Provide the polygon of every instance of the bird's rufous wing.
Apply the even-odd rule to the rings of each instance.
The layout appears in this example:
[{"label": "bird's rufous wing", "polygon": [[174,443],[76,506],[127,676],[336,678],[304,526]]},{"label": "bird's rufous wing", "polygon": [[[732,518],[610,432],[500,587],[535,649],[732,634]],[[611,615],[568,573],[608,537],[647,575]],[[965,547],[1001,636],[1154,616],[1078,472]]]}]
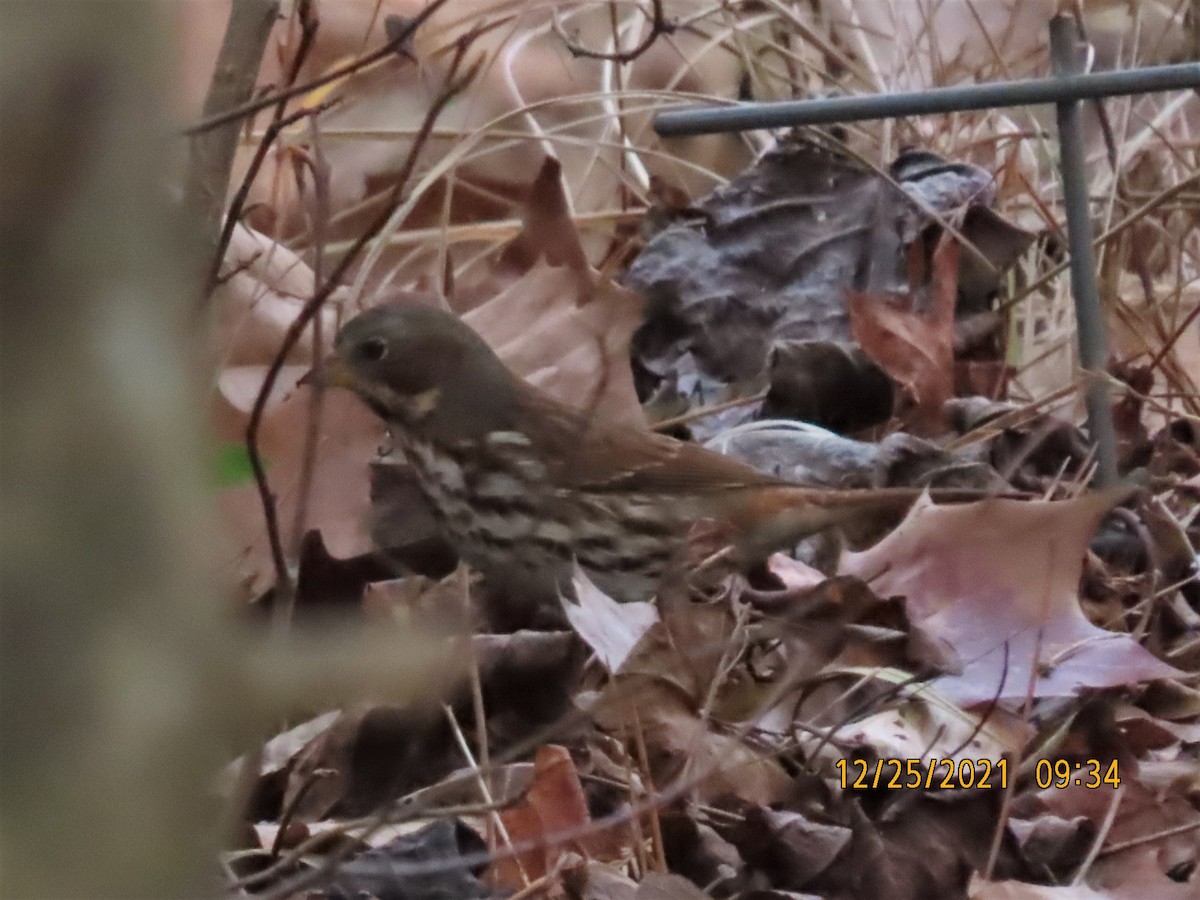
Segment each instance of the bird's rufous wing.
[{"label": "bird's rufous wing", "polygon": [[551,460],[557,483],[591,492],[626,491],[637,493],[669,495],[787,484],[734,459],[689,443],[649,431],[597,419],[532,389],[523,400],[524,411],[538,427],[524,429],[539,443],[543,459]]}]

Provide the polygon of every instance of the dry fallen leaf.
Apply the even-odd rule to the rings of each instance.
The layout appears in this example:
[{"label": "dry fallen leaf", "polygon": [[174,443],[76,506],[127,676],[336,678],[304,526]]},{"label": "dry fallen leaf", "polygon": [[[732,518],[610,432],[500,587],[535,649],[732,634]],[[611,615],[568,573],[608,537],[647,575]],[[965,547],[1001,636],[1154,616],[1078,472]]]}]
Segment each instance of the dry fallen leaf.
[{"label": "dry fallen leaf", "polygon": [[729,836],[752,870],[761,871],[774,888],[810,891],[822,897],[843,897],[858,900],[924,900],[964,896],[971,870],[981,866],[987,854],[1000,796],[994,791],[959,791],[940,794],[908,794],[876,821],[864,811],[870,801],[842,796],[802,815],[790,810],[752,809]]},{"label": "dry fallen leaf", "polygon": [[622,840],[619,830],[589,829],[591,818],[579,776],[569,751],[560,746],[546,745],[539,748],[535,756],[533,781],[520,802],[502,811],[500,818],[516,852],[510,855],[502,842],[498,847],[498,857],[491,866],[490,876],[495,884],[518,891],[531,880],[543,877],[553,868],[561,855],[571,849],[599,859],[610,859],[620,855]]},{"label": "dry fallen leaf", "polygon": [[562,601],[569,622],[581,639],[593,650],[610,673],[617,673],[646,632],[660,619],[653,602],[634,602],[618,603],[599,590],[577,566],[574,582],[576,602]]},{"label": "dry fallen leaf", "polygon": [[727,708],[744,707],[738,685],[723,668],[737,651],[736,620],[722,604],[686,605],[676,610],[666,604],[662,620],[650,626],[602,696],[594,714],[601,727],[614,734],[641,733],[650,759],[650,773],[658,790],[684,785],[695,798],[711,800],[724,796],[737,796],[754,803],[770,804],[783,797],[791,779],[777,760],[711,721]]},{"label": "dry fallen leaf", "polygon": [[638,886],[634,900],[705,900],[709,895],[698,888],[694,883],[678,875],[648,872]]},{"label": "dry fallen leaf", "polygon": [[1111,894],[1099,892],[1085,885],[1057,886],[1041,885],[1018,881],[986,881],[976,874],[968,889],[968,900],[1114,900]]},{"label": "dry fallen leaf", "polygon": [[929,303],[920,302],[916,296],[922,286],[912,285],[910,294],[870,294],[848,289],[846,296],[852,332],[865,354],[908,390],[916,404],[914,421],[923,431],[937,430],[941,423],[944,403],[952,396],[954,384],[954,311],[956,302],[959,252],[958,244],[947,235],[943,237],[933,256]]},{"label": "dry fallen leaf", "polygon": [[547,157],[524,203],[524,228],[506,248],[495,268],[485,279],[463,289],[464,297],[488,297],[464,315],[464,319],[489,342],[509,367],[559,399],[612,420],[644,426],[645,420],[635,389],[629,360],[631,336],[642,321],[642,296],[612,282],[588,264],[564,192],[560,164]]},{"label": "dry fallen leaf", "polygon": [[[326,392],[318,422],[315,463],[308,493],[304,528],[319,527],[327,547],[334,556],[350,557],[370,550],[366,516],[369,503],[368,466],[384,439],[384,429],[375,416],[355,399],[341,392]],[[306,388],[286,393],[264,417],[259,439],[260,450],[266,461],[268,482],[276,498],[277,514],[286,548],[292,545],[296,512],[301,495],[305,440],[309,419],[309,396]],[[217,499],[227,527],[226,539],[236,554],[236,570],[248,596],[255,596],[275,582],[261,502],[254,484],[226,488]],[[242,440],[247,415],[222,399],[217,412],[217,435],[228,440]],[[261,384],[264,367],[247,379]],[[226,370],[230,376],[246,381],[243,371]],[[243,399],[258,389],[252,384],[239,394]]]},{"label": "dry fallen leaf", "polygon": [[866,551],[845,554],[839,570],[867,580],[878,594],[906,596],[912,620],[954,647],[963,665],[962,674],[945,676],[934,682],[940,691],[964,704],[985,702],[997,696],[1003,699],[1023,699],[1032,686],[1033,696],[1069,696],[1086,687],[1104,687],[1179,676],[1179,671],[1156,659],[1129,636],[1106,631],[1090,623],[1081,610],[1077,591],[1088,541],[1105,514],[1125,493],[1108,491],[1059,502],[1001,500],[942,507],[925,500],[918,503],[894,532]]},{"label": "dry fallen leaf", "polygon": [[[1063,818],[1086,816],[1098,829],[1115,801],[1119,803],[1104,844],[1110,848],[1133,840],[1133,846],[1121,851],[1103,853],[1089,868],[1087,883],[1121,900],[1141,900],[1145,898],[1180,900],[1196,896],[1200,878],[1200,815],[1187,798],[1175,793],[1165,795],[1147,788],[1127,767],[1118,773],[1121,779],[1120,797],[1112,787],[1092,789],[1073,784],[1063,788],[1052,787],[1039,793],[1039,798],[1047,811]],[[1178,872],[1186,876],[1184,881],[1178,880]]]},{"label": "dry fallen leaf", "polygon": [[[327,392],[316,425],[315,457],[310,484],[303,486],[305,445],[310,423],[310,392],[295,383],[330,346],[339,321],[347,314],[345,290],[337,290],[319,314],[320,340],[314,344],[314,326],[307,328],[280,372],[265,409],[259,433],[259,449],[265,461],[268,485],[276,497],[277,517],[286,553],[293,549],[307,527],[320,527],[327,547],[336,556],[352,556],[370,549],[366,523],[369,495],[367,465],[384,438],[384,427],[359,402],[341,392]],[[211,346],[219,365],[211,411],[213,432],[220,441],[243,443],[252,408],[285,334],[317,287],[313,271],[298,255],[261,234],[239,225],[235,230],[223,271],[231,274],[214,292],[211,300],[217,314]],[[257,596],[274,583],[275,576],[268,544],[262,505],[255,486],[249,483],[224,489],[217,498],[239,582],[248,597]],[[306,488],[306,513],[297,529],[297,511]]]},{"label": "dry fallen leaf", "polygon": [[1018,753],[1033,734],[1031,728],[1000,710],[989,710],[985,721],[978,715],[962,711],[930,690],[917,696],[848,725],[838,731],[839,741],[852,746],[870,746],[880,759],[913,759],[966,761],[968,767],[980,760],[999,761],[1004,754]]},{"label": "dry fallen leaf", "polygon": [[[210,301],[216,315],[213,340],[219,362],[224,366],[265,365],[274,359],[285,333],[317,287],[312,267],[297,254],[272,238],[239,224],[234,230],[221,270],[223,281],[215,287]],[[339,321],[346,313],[346,291],[338,288],[319,313],[322,340],[318,354],[329,347]],[[311,324],[296,345],[288,362],[310,366],[314,360]]]}]

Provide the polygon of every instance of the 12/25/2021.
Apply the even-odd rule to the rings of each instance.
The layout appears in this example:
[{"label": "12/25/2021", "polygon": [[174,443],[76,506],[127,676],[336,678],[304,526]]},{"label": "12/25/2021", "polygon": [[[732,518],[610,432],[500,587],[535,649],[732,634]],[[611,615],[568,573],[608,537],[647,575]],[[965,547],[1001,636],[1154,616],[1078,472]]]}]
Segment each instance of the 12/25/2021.
[{"label": "12/25/2021", "polygon": [[842,789],[902,789],[1007,788],[1009,775],[1007,759],[993,760],[988,759],[970,760],[932,759],[927,761],[919,759],[880,758],[873,761],[862,759],[838,759],[835,764]]}]

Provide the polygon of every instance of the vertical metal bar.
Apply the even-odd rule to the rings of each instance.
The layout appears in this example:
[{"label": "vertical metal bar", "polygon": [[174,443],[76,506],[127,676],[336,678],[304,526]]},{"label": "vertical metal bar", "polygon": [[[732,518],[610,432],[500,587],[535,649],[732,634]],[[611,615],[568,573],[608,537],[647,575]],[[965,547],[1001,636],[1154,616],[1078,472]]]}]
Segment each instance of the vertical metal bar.
[{"label": "vertical metal bar", "polygon": [[[1080,365],[1084,375],[1089,437],[1096,447],[1098,487],[1114,484],[1118,479],[1115,430],[1105,372],[1108,360],[1108,344],[1096,281],[1096,268],[1086,172],[1086,164],[1080,100],[1056,103],[1060,151],[1060,160],[1070,259],[1070,283],[1075,305]],[[1050,25],[1051,58],[1056,76],[1068,76],[1077,71],[1078,28],[1073,16],[1059,15],[1052,19]]]}]

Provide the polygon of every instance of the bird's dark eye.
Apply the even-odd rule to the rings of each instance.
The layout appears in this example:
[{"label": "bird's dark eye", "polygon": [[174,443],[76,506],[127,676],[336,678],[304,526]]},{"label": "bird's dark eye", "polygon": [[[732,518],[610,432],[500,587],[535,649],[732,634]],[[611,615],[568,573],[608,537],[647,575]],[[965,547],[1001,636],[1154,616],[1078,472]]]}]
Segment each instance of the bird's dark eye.
[{"label": "bird's dark eye", "polygon": [[359,354],[363,360],[370,362],[377,362],[383,359],[387,352],[387,344],[382,338],[370,338],[362,342],[359,349]]}]

